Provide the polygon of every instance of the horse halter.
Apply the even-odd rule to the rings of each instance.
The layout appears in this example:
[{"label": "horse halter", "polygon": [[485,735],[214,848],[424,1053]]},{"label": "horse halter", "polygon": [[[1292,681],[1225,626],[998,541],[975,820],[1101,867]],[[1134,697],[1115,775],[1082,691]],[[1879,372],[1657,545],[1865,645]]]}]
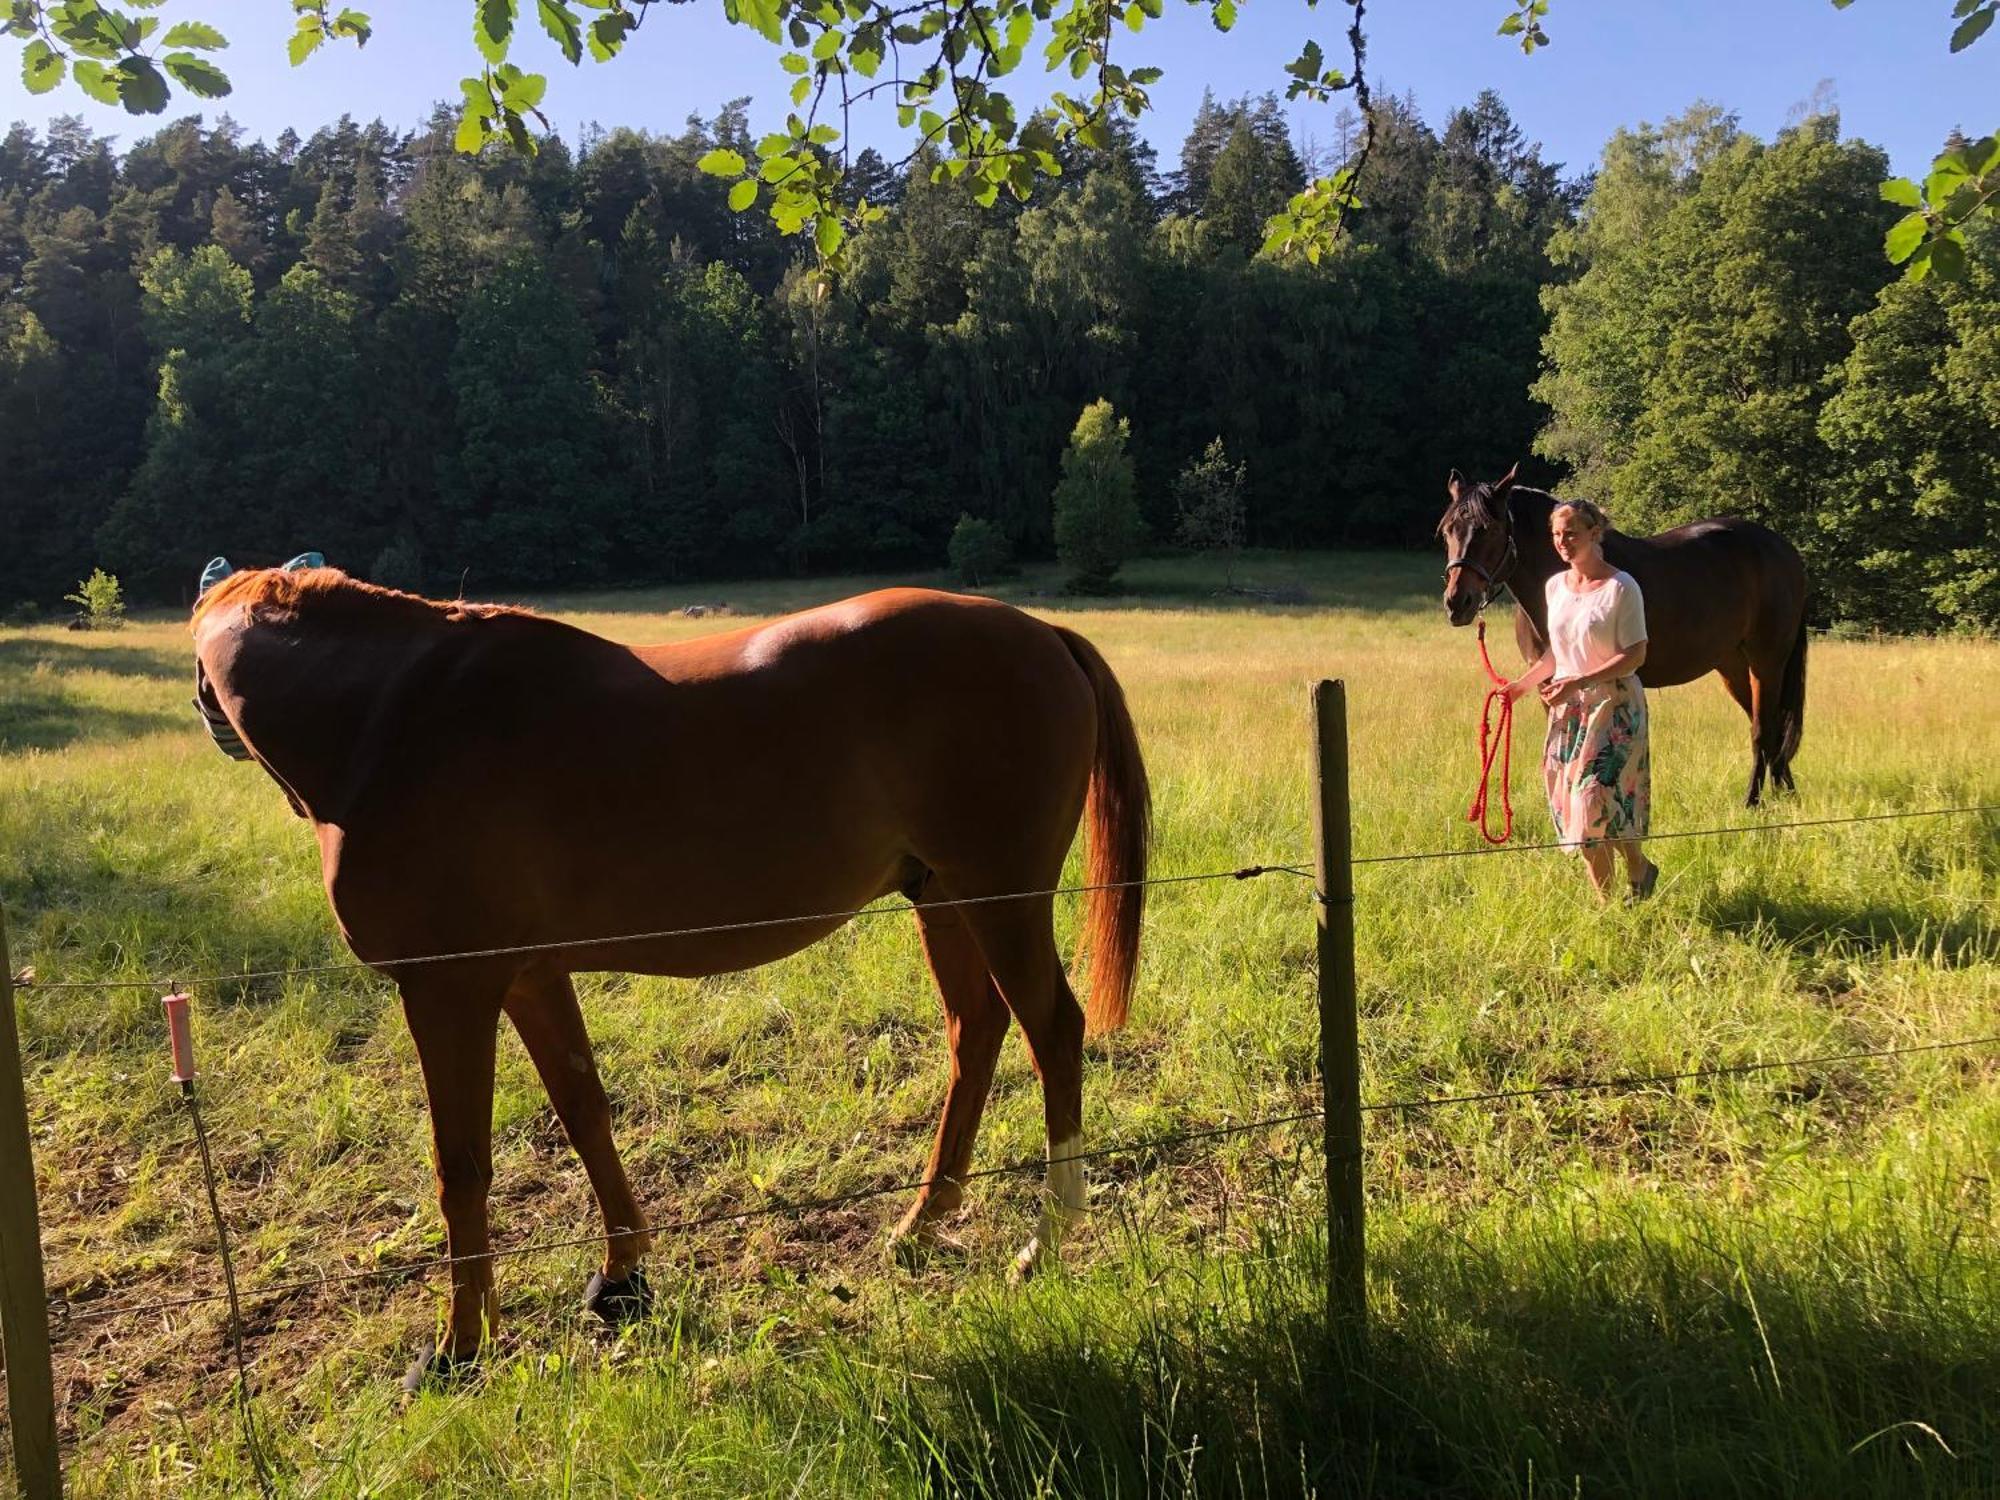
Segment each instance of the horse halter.
[{"label": "horse halter", "polygon": [[1507,525],[1507,544],[1497,570],[1491,572],[1467,556],[1454,557],[1447,562],[1445,570],[1447,578],[1454,569],[1464,568],[1478,574],[1485,585],[1477,608],[1482,611],[1490,604],[1497,590],[1509,580],[1519,561],[1511,516]]}]

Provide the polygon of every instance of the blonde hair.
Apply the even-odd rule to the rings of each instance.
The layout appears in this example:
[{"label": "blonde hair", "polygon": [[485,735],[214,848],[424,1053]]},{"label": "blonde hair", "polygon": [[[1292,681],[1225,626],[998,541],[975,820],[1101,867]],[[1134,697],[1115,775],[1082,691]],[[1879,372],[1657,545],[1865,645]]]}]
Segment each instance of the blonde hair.
[{"label": "blonde hair", "polygon": [[1604,509],[1595,503],[1584,499],[1561,500],[1551,513],[1552,518],[1563,510],[1570,510],[1583,519],[1592,529],[1600,532],[1608,529],[1609,523],[1607,514]]}]

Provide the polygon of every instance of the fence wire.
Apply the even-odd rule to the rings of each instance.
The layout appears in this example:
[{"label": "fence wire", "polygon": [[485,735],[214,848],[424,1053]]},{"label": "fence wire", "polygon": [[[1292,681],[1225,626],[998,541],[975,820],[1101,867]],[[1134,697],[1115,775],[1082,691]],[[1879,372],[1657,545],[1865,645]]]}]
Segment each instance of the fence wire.
[{"label": "fence wire", "polygon": [[[761,1219],[805,1216],[878,1198],[915,1192],[932,1185],[926,1178],[804,1199],[776,1198],[759,1206],[660,1222],[628,1230],[522,1243],[469,1255],[441,1257],[295,1279],[243,1290],[246,1297],[272,1298],[374,1280],[417,1277],[458,1265],[532,1256],[641,1236],[664,1237]],[[1651,1073],[1528,1085],[1516,1088],[1362,1103],[1363,1114],[1408,1113],[1479,1103],[1507,1102],[1565,1094],[1627,1092],[1679,1083],[2000,1045],[2000,1033],[1969,1038]],[[1057,1163],[1081,1163],[1121,1156],[1140,1156],[1325,1118],[1325,1108],[1312,1108],[1240,1123],[1172,1132],[1053,1158],[1033,1157],[967,1172],[952,1180],[961,1184],[990,1178],[1041,1171]],[[64,1297],[50,1300],[51,1318],[77,1322],[129,1317],[186,1309],[229,1299],[227,1290],[146,1302],[97,1307],[75,1305]]]},{"label": "fence wire", "polygon": [[[15,977],[16,988],[51,992],[166,988],[184,985],[206,987],[331,974],[389,970],[449,962],[541,954],[786,926],[849,921],[899,913],[1086,894],[1104,891],[1222,881],[1244,881],[1277,873],[1316,881],[1316,871],[1302,863],[1251,864],[1236,869],[1152,877],[1131,881],[1094,883],[922,902],[901,902],[839,911],[695,926],[627,934],[465,950],[367,962],[358,960],[188,977],[176,975],[82,981],[43,981],[29,969]],[[1779,832],[1788,830],[1916,819],[2000,813],[2000,803],[1970,805],[1685,830],[1647,835],[1646,842]],[[1557,842],[1357,856],[1349,860],[1354,867],[1550,851],[1571,847]]]}]

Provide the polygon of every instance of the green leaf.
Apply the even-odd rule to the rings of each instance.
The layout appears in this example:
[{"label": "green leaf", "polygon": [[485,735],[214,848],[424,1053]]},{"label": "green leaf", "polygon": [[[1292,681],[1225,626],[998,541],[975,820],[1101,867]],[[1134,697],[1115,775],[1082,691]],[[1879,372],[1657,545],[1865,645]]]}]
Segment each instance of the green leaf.
[{"label": "green leaf", "polygon": [[811,77],[802,77],[795,82],[790,92],[790,100],[795,105],[803,103],[812,89],[814,81]]},{"label": "green leaf", "polygon": [[1924,196],[1933,205],[1943,204],[1971,175],[1962,157],[1952,153],[1939,158],[1934,164],[1924,184]]},{"label": "green leaf", "polygon": [[810,128],[807,138],[814,145],[829,145],[839,140],[840,132],[836,128],[826,124],[815,124]]},{"label": "green leaf", "polygon": [[1880,196],[1884,201],[1911,209],[1921,209],[1922,197],[1916,185],[1908,179],[1885,180],[1880,187]]},{"label": "green leaf", "polygon": [[1907,215],[1890,228],[1885,237],[1884,246],[1888,258],[1892,264],[1900,264],[1909,259],[1924,239],[1927,229],[1927,222],[1921,211]]},{"label": "green leaf", "polygon": [[815,40],[811,52],[812,57],[818,61],[825,61],[835,56],[839,50],[842,36],[838,30],[829,28],[821,33]]},{"label": "green leaf", "polygon": [[716,148],[705,154],[697,164],[699,170],[710,175],[734,177],[742,175],[746,169],[745,158],[734,149]]},{"label": "green leaf", "polygon": [[539,19],[545,31],[557,42],[567,61],[574,65],[580,62],[583,50],[580,17],[562,0],[537,0]]},{"label": "green leaf", "polygon": [[731,20],[747,25],[774,44],[782,44],[779,0],[725,0],[725,12]]},{"label": "green leaf", "polygon": [[1955,231],[1932,242],[1930,261],[1932,271],[1940,280],[1957,281],[1964,277],[1967,267],[1967,257],[1962,237]]},{"label": "green leaf", "polygon": [[1324,60],[1322,50],[1316,41],[1308,40],[1299,57],[1285,65],[1284,71],[1297,78],[1310,82],[1316,80],[1321,72]]},{"label": "green leaf", "polygon": [[226,38],[212,26],[200,22],[186,21],[177,24],[168,31],[162,40],[162,45],[171,48],[189,48],[199,50],[221,50],[228,46]]},{"label": "green leaf", "polygon": [[372,35],[372,27],[369,15],[352,9],[343,9],[333,22],[336,33],[354,38],[358,46],[365,46]]},{"label": "green leaf", "polygon": [[516,0],[475,0],[473,38],[480,52],[489,64],[498,64],[506,58],[516,18]]},{"label": "green leaf", "polygon": [[150,59],[135,54],[125,58],[117,71],[119,100],[130,114],[154,114],[163,111],[170,97],[170,91],[166,79]]},{"label": "green leaf", "polygon": [[796,52],[786,52],[780,56],[780,65],[784,72],[796,75],[803,75],[809,73],[811,65],[806,57]]},{"label": "green leaf", "polygon": [[[1992,26],[1995,18],[1995,9],[1987,8],[1975,12],[1963,20],[1953,33],[1950,44],[1950,51],[1955,54],[1970,46]],[[1957,279],[1952,273],[1947,273],[1943,265],[1939,263],[1937,270],[1939,275],[1948,279]]]},{"label": "green leaf", "polygon": [[728,195],[728,205],[733,212],[744,212],[756,202],[760,185],[754,180],[746,179],[733,184]]},{"label": "green leaf", "polygon": [[1212,12],[1213,23],[1218,30],[1226,32],[1232,28],[1237,14],[1237,7],[1233,0],[1215,0]]},{"label": "green leaf", "polygon": [[1957,0],[1952,13],[1955,18],[1962,18],[1983,4],[1986,0]]},{"label": "green leaf", "polygon": [[92,0],[68,0],[70,2],[48,12],[49,18],[58,39],[85,56],[100,60],[114,60],[124,45],[123,30]]},{"label": "green leaf", "polygon": [[862,77],[872,79],[877,75],[883,56],[881,50],[866,48],[857,48],[850,51],[849,57],[855,69]]},{"label": "green leaf", "polygon": [[1927,241],[1910,257],[1905,269],[1905,278],[1911,281],[1920,282],[1927,279],[1931,271],[1931,258],[1935,242]]},{"label": "green leaf", "polygon": [[311,30],[302,29],[294,33],[288,44],[288,55],[292,66],[301,65],[322,43],[324,38],[315,21]]},{"label": "green leaf", "polygon": [[1520,14],[1509,14],[1501,24],[1496,34],[1504,36],[1514,35],[1521,32],[1524,24]]},{"label": "green leaf", "polygon": [[185,89],[199,97],[209,99],[224,97],[231,93],[232,86],[227,76],[211,62],[191,52],[182,51],[165,54],[161,61],[167,72]]},{"label": "green leaf", "polygon": [[545,94],[547,82],[545,75],[525,73],[510,66],[503,70],[502,98],[505,105],[519,113],[537,109]]},{"label": "green leaf", "polygon": [[23,53],[23,82],[29,93],[38,95],[50,91],[62,81],[67,67],[66,59],[41,38],[37,38],[28,44]]},{"label": "green leaf", "polygon": [[822,215],[815,224],[815,244],[821,256],[830,258],[837,253],[846,236],[846,230],[839,218],[831,215]]},{"label": "green leaf", "polygon": [[620,51],[629,32],[637,26],[636,17],[629,13],[620,11],[603,15],[591,23],[589,30],[589,49],[594,59],[600,62],[608,61]]},{"label": "green leaf", "polygon": [[100,62],[88,59],[76,61],[73,71],[74,81],[89,98],[106,105],[117,105],[120,101],[116,75]]},{"label": "green leaf", "polygon": [[468,107],[462,116],[454,138],[455,149],[462,154],[477,155],[482,150],[488,135],[488,118]]}]

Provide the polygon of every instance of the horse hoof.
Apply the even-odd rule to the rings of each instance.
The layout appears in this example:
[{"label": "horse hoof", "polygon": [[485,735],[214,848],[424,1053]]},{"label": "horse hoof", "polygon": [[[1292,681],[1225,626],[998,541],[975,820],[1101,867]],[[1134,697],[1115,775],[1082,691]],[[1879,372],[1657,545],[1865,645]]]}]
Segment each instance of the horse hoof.
[{"label": "horse hoof", "polygon": [[610,1326],[617,1327],[640,1320],[652,1310],[653,1295],[642,1270],[634,1269],[627,1277],[617,1280],[609,1279],[601,1272],[593,1274],[586,1288],[584,1306]]},{"label": "horse hoof", "polygon": [[465,1383],[477,1372],[477,1355],[461,1356],[433,1347],[414,1361],[406,1372],[401,1384],[405,1396],[414,1396],[424,1391],[445,1389]]},{"label": "horse hoof", "polygon": [[1008,1278],[1010,1285],[1019,1286],[1031,1280],[1040,1270],[1048,1253],[1038,1236],[1031,1239],[1017,1255],[1010,1267]]}]

